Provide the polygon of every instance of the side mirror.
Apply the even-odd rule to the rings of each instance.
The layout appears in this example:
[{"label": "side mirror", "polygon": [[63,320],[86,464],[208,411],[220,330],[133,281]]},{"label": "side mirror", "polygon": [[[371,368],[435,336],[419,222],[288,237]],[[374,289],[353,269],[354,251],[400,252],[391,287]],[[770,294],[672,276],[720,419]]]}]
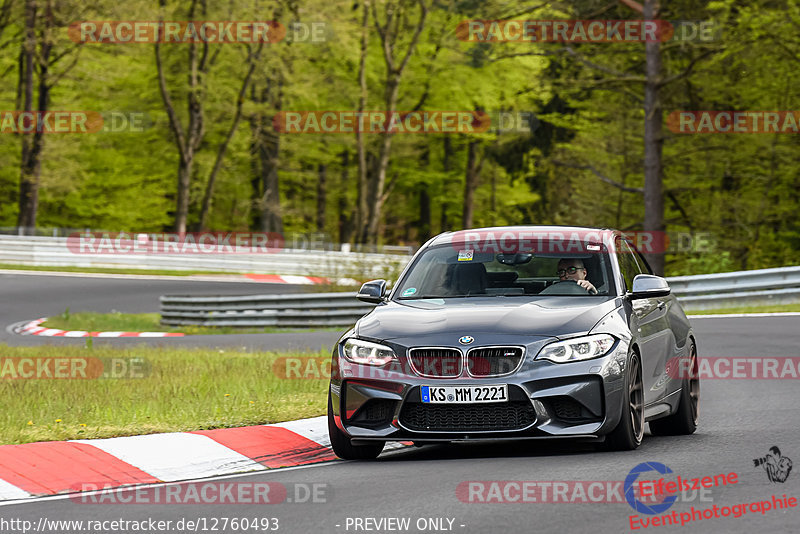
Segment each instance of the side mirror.
[{"label": "side mirror", "polygon": [[632,290],[628,295],[631,300],[661,297],[667,296],[672,292],[665,278],[657,276],[645,274],[640,274],[634,277]]},{"label": "side mirror", "polygon": [[375,280],[364,283],[356,296],[357,299],[365,302],[377,304],[383,302],[387,284],[386,280],[381,279]]}]

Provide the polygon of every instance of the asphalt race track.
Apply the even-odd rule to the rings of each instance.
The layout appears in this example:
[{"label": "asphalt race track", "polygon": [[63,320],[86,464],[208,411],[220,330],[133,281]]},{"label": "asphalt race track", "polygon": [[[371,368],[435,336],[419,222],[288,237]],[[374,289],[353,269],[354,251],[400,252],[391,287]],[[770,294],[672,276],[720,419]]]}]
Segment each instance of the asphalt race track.
[{"label": "asphalt race track", "polygon": [[[0,519],[46,520],[173,520],[171,532],[187,532],[195,529],[173,527],[179,519],[202,520],[196,531],[245,532],[231,523],[223,530],[222,518],[278,518],[279,532],[462,532],[466,533],[631,532],[630,517],[636,513],[623,497],[621,502],[497,503],[469,502],[468,494],[456,494],[460,484],[470,481],[623,481],[633,468],[643,462],[662,462],[674,472],[666,480],[699,478],[734,472],[738,477],[735,484],[714,488],[704,496],[688,495],[663,513],[677,512],[679,526],[636,526],[647,532],[798,532],[799,507],[761,512],[750,507],[745,515],[694,520],[680,527],[681,514],[704,509],[731,507],[783,496],[800,498],[800,467],[790,472],[785,482],[771,482],[763,468],[754,466],[754,459],[764,457],[772,446],[777,446],[785,458],[800,461],[800,390],[797,379],[713,379],[702,381],[700,427],[695,435],[678,437],[647,437],[637,451],[622,453],[596,452],[591,445],[556,441],[438,445],[386,453],[374,462],[336,462],[227,478],[220,482],[283,483],[294,501],[265,505],[232,504],[208,505],[82,504],[63,497],[47,498],[31,503],[0,506]],[[3,325],[60,312],[65,308],[140,312],[157,310],[157,296],[165,292],[252,292],[253,285],[107,280],[0,275]],[[701,358],[718,356],[765,357],[800,357],[800,317],[781,317],[693,319]],[[235,344],[253,347],[271,343],[269,335],[257,335]],[[305,497],[310,484],[320,484],[316,502]],[[19,344],[21,339],[4,332],[4,342]],[[408,529],[386,518],[410,519]],[[272,291],[289,291],[293,288],[269,286]],[[521,499],[519,492],[509,491],[507,497]],[[658,516],[637,514],[639,521]]]},{"label": "asphalt race track", "polygon": [[[52,276],[45,273],[23,274],[11,274],[0,272],[0,342],[17,346],[59,344],[85,344],[84,338],[54,338],[15,335],[6,328],[16,323],[60,314],[68,307],[72,313],[80,311],[142,313],[159,312],[159,297],[166,294],[227,295],[282,294],[309,291],[310,286],[222,281],[195,281],[184,279],[113,278],[108,275],[95,276]],[[158,345],[162,344],[207,347],[236,347],[251,350],[279,350],[300,349],[316,350],[333,345],[340,335],[335,332],[319,332],[302,335],[290,334],[189,336],[182,338],[161,339],[157,338],[94,338],[93,344],[135,345],[140,344]]]}]

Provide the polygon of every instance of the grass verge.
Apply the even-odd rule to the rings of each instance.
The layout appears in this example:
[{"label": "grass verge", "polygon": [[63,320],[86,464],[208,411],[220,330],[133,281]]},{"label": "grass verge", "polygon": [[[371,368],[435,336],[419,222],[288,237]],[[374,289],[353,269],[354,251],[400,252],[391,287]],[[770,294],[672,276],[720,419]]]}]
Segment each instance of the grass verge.
[{"label": "grass verge", "polygon": [[[327,405],[327,377],[323,363],[329,361],[330,353],[267,352],[253,353],[214,349],[155,348],[132,349],[65,347],[11,347],[0,344],[0,396],[3,400],[3,409],[0,413],[0,444],[16,444],[40,441],[101,438],[162,432],[184,431],[263,424],[323,415]],[[111,361],[121,378],[11,378],[36,367],[21,365],[21,358],[78,358],[90,363],[104,360],[107,372]],[[281,376],[283,357],[310,357],[315,361],[310,373],[304,363],[304,379],[288,379]],[[49,364],[52,371],[56,363],[52,360]]]},{"label": "grass verge", "polygon": [[[181,332],[191,335],[272,333],[301,332],[307,332],[309,329],[299,329],[268,327],[226,327],[192,326],[169,327],[160,324],[160,313],[129,314],[117,312],[108,313],[84,312],[71,313],[67,310],[60,315],[48,318],[42,325],[47,328],[53,328],[63,330],[78,330],[91,332],[112,331],[141,332]],[[315,328],[315,331],[341,331],[345,328],[331,327],[329,328]]]},{"label": "grass verge", "polygon": [[753,307],[735,307],[710,310],[700,310],[686,312],[690,315],[702,315],[725,314],[767,313],[796,312],[800,312],[800,303],[796,304],[781,304]]}]

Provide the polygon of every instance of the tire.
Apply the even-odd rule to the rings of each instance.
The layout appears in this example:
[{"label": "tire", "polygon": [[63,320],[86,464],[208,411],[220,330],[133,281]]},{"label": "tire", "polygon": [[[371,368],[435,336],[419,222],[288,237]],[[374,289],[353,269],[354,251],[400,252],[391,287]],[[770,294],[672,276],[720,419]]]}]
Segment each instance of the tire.
[{"label": "tire", "polygon": [[328,427],[329,435],[333,451],[340,458],[347,460],[371,460],[377,458],[384,448],[385,442],[377,442],[366,445],[352,445],[350,438],[345,434],[336,426],[333,413],[331,396],[329,391],[328,398]]},{"label": "tire", "polygon": [[620,420],[616,428],[607,435],[605,441],[602,445],[603,449],[613,451],[634,450],[641,445],[644,432],[644,401],[641,363],[638,354],[632,351],[629,355],[625,371],[624,389],[626,393]]},{"label": "tire", "polygon": [[651,433],[658,436],[677,435],[689,435],[696,431],[699,414],[699,408],[700,382],[698,372],[698,365],[696,349],[693,342],[690,348],[691,375],[683,380],[678,408],[674,414],[649,422]]}]

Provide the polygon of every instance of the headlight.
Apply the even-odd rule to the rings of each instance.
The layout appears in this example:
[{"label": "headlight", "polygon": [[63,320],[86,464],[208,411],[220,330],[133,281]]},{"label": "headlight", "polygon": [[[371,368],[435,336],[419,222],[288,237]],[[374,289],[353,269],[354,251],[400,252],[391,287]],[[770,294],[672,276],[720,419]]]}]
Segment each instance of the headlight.
[{"label": "headlight", "polygon": [[558,363],[563,363],[590,359],[605,355],[615,343],[615,338],[607,334],[596,334],[557,342],[549,344],[542,348],[535,359],[546,359]]},{"label": "headlight", "polygon": [[354,363],[378,366],[384,365],[396,359],[396,355],[390,347],[367,341],[351,338],[344,343],[343,350],[343,354],[347,360]]}]

